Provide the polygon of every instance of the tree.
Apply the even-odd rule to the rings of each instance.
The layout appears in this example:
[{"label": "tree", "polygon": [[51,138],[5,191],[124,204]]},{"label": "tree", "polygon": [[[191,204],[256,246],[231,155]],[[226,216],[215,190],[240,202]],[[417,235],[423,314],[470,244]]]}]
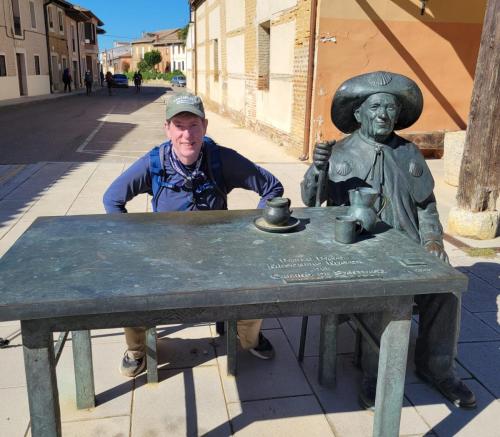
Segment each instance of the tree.
[{"label": "tree", "polygon": [[151,66],[148,64],[147,64],[145,60],[142,60],[138,62],[137,67],[140,71],[147,71],[151,69]]},{"label": "tree", "polygon": [[154,67],[162,61],[162,57],[159,51],[155,50],[151,50],[153,51],[147,52],[144,55],[144,61],[148,66],[147,70],[148,69],[154,69]]},{"label": "tree", "polygon": [[179,29],[178,34],[179,39],[184,43],[185,46],[186,42],[189,27],[189,23],[182,27],[184,28]]},{"label": "tree", "polygon": [[459,179],[459,186],[457,196],[457,207],[450,211],[448,222],[450,232],[464,236],[482,239],[489,239],[495,237],[499,224],[499,212],[495,209],[500,190],[500,126],[497,120],[500,109],[500,77],[498,73],[498,66],[500,62],[500,33],[497,28],[500,11],[500,0],[488,0],[475,75],[473,92],[465,143]]}]

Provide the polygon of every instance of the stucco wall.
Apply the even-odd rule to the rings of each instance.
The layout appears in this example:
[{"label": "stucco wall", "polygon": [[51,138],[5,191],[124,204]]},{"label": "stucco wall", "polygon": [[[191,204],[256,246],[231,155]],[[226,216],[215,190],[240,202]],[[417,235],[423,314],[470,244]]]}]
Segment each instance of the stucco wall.
[{"label": "stucco wall", "polygon": [[272,26],[270,34],[270,83],[268,91],[257,91],[257,119],[263,123],[272,125],[288,133],[291,131],[291,124],[293,100],[293,71],[295,28],[295,21],[291,21],[280,25]]},{"label": "stucco wall", "polygon": [[[50,92],[48,76],[48,64],[43,13],[42,0],[35,0],[35,10],[36,26],[32,27],[29,2],[19,1],[22,36],[17,36],[12,34],[12,17],[10,1],[6,0],[0,0],[0,25],[6,27],[0,28],[0,54],[5,55],[6,61],[7,77],[0,77],[0,100],[20,97],[17,71],[16,52],[23,55],[25,74],[25,91],[27,95],[47,94]],[[35,75],[34,55],[39,55],[40,67],[40,76]]]},{"label": "stucco wall", "polygon": [[420,119],[403,133],[465,129],[467,121],[475,67],[486,0],[469,1],[465,0],[442,0],[438,2],[428,2],[424,16],[420,15],[420,0],[379,0],[365,1],[319,0],[319,29],[317,33],[316,70],[314,84],[312,124],[312,143],[327,138],[338,138],[340,134],[330,121],[330,107],[333,94],[343,81],[355,75],[375,70],[389,70],[409,76],[421,87],[424,97],[424,110]]},{"label": "stucco wall", "polygon": [[227,84],[227,104],[230,109],[237,111],[241,111],[244,109],[245,101],[245,92],[244,45],[244,35],[238,35],[227,38],[227,73],[228,77]]},{"label": "stucco wall", "polygon": [[19,97],[19,89],[18,80],[17,76],[7,76],[3,77],[0,77],[0,100],[10,99]]},{"label": "stucco wall", "polygon": [[245,22],[245,0],[232,0],[225,3],[226,11],[226,31],[230,32],[240,28],[244,26]]},{"label": "stucco wall", "polygon": [[39,95],[48,94],[49,75],[33,75],[28,77],[27,81],[28,85],[28,95]]},{"label": "stucco wall", "polygon": [[258,24],[262,22],[270,19],[276,13],[284,11],[293,7],[297,5],[297,0],[257,0],[256,9],[256,20]]}]

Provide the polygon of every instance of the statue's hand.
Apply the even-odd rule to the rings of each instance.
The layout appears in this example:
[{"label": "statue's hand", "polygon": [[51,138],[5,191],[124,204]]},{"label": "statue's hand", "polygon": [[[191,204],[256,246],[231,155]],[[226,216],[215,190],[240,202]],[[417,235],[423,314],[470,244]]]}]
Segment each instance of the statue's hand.
[{"label": "statue's hand", "polygon": [[439,243],[435,241],[427,241],[429,242],[425,243],[424,248],[430,253],[436,256],[442,260],[443,261],[447,263],[449,262],[448,257],[442,245]]},{"label": "statue's hand", "polygon": [[328,141],[324,143],[316,143],[313,154],[313,162],[316,168],[320,171],[325,170],[327,167],[328,163],[331,153],[333,145],[336,143],[334,139],[333,141]]}]

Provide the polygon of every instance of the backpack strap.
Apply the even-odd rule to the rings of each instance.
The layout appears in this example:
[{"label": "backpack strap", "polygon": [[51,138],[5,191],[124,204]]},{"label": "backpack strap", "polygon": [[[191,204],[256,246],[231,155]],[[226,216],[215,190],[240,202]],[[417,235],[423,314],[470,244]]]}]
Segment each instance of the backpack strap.
[{"label": "backpack strap", "polygon": [[152,149],[149,154],[149,163],[152,185],[152,193],[155,198],[161,187],[174,188],[175,184],[168,183],[168,176],[173,173],[173,172],[165,158],[165,151],[167,147],[170,147],[170,142],[166,142]]},{"label": "backpack strap", "polygon": [[223,174],[222,167],[222,163],[220,155],[220,148],[213,140],[208,137],[204,137],[205,149],[207,160],[207,175],[214,184],[217,191],[224,201],[224,209],[227,209],[227,190],[224,179]]}]

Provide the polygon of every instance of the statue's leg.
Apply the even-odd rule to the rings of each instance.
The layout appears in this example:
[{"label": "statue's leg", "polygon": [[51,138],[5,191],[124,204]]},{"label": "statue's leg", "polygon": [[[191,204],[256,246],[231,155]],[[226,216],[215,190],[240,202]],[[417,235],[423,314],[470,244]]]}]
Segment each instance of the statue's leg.
[{"label": "statue's leg", "polygon": [[440,379],[454,374],[454,361],[457,355],[457,344],[459,332],[461,307],[460,297],[453,293],[433,294],[416,296],[414,301],[418,304],[419,320],[419,333],[416,344],[415,359],[417,370],[430,374],[435,378]]}]

